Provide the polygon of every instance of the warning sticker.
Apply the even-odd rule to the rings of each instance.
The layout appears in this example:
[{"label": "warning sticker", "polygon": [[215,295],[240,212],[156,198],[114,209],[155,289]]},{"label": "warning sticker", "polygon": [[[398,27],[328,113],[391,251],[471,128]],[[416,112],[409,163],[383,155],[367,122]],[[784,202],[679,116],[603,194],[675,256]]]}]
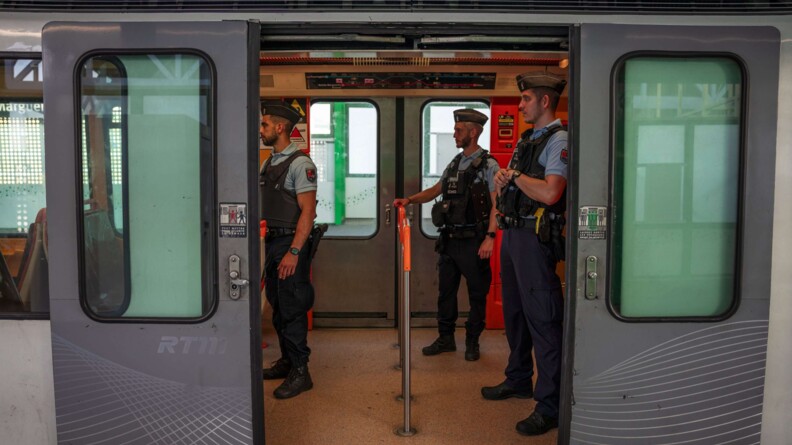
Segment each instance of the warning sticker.
[{"label": "warning sticker", "polygon": [[220,231],[220,237],[239,238],[247,238],[247,205],[244,203],[220,203],[220,219],[219,223]]},{"label": "warning sticker", "polygon": [[580,208],[579,212],[578,231],[579,239],[602,240],[606,239],[607,225],[607,207],[603,206],[585,206]]},{"label": "warning sticker", "polygon": [[308,124],[308,119],[309,119],[307,106],[308,98],[287,98],[283,101],[291,106],[291,107],[299,112],[303,119],[295,125],[290,135],[291,142],[296,144],[300,150],[309,150],[308,141],[309,141]]}]

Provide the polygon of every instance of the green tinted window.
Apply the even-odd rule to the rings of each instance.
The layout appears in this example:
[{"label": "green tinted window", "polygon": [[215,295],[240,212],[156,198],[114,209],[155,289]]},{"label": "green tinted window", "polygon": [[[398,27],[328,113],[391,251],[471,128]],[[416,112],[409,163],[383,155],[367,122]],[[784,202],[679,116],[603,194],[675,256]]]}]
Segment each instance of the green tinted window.
[{"label": "green tinted window", "polygon": [[197,55],[163,55],[95,56],[84,63],[80,81],[82,121],[83,227],[84,295],[86,306],[93,314],[102,317],[199,318],[211,309],[211,260],[207,254],[212,206],[201,201],[211,198],[212,183],[211,80],[208,64]]},{"label": "green tinted window", "polygon": [[635,57],[625,61],[617,75],[620,98],[617,117],[614,210],[614,266],[612,302],[615,309],[624,317],[713,317],[725,314],[733,304],[736,296],[735,284],[738,223],[742,73],[738,64],[730,58],[703,58]]},{"label": "green tinted window", "polygon": [[377,174],[379,137],[378,132],[378,110],[372,103],[360,101],[313,102],[310,112],[311,157],[317,167],[318,178],[317,211],[317,223],[327,223],[329,227],[326,237],[357,237],[364,238],[373,236],[377,230]]}]

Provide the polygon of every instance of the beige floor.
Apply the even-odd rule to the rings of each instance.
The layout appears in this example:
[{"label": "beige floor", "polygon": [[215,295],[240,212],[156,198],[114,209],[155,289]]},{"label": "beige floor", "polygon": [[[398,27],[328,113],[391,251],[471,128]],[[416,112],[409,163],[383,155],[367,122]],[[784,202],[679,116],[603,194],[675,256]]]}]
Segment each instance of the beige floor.
[{"label": "beige floor", "polygon": [[[557,430],[536,438],[520,436],[515,430],[515,423],[529,415],[535,406],[532,400],[509,399],[502,401],[486,401],[480,394],[480,386],[501,383],[508,352],[506,341],[502,330],[486,331],[481,340],[481,361],[468,363],[464,359],[464,330],[456,332],[459,351],[426,358],[420,354],[421,347],[430,343],[436,336],[435,329],[412,329],[412,391],[413,397],[411,423],[418,433],[411,437],[399,437],[394,431],[404,425],[403,403],[395,399],[401,392],[401,372],[393,368],[399,362],[399,351],[391,346],[396,342],[396,329],[319,329],[308,333],[312,354],[309,368],[314,382],[314,389],[289,400],[277,400],[271,395],[279,380],[265,382],[265,421],[266,441],[267,445],[334,444],[467,444],[488,445],[511,444],[556,444]],[[280,356],[275,335],[270,325],[265,322],[264,339],[271,345],[263,351],[266,364]]]}]

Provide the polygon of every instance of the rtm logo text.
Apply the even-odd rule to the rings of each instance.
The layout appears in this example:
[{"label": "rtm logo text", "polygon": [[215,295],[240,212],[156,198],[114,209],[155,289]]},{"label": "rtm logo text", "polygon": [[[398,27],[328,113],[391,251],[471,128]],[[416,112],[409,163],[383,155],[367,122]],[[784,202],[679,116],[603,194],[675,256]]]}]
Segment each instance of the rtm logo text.
[{"label": "rtm logo text", "polygon": [[225,353],[227,344],[226,339],[221,337],[187,336],[175,337],[177,336],[162,336],[159,345],[157,353],[162,354],[166,353],[173,354],[200,354],[217,355]]}]

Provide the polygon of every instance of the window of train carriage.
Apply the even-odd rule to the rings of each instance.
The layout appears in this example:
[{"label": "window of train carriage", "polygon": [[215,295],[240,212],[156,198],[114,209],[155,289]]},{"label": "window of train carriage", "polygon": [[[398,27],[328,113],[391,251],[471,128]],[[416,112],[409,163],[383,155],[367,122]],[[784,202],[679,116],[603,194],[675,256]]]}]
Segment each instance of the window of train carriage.
[{"label": "window of train carriage", "polygon": [[[490,117],[489,103],[481,101],[435,101],[424,104],[422,114],[422,130],[421,173],[422,177],[421,191],[434,186],[440,179],[445,169],[452,160],[461,150],[457,148],[454,137],[454,123],[453,111],[462,108],[473,108]],[[421,230],[425,236],[436,238],[438,234],[438,228],[431,222],[431,209],[434,201],[421,204]],[[488,121],[484,127],[483,132],[478,141],[479,145],[487,151],[490,147],[490,122]]]},{"label": "window of train carriage", "polygon": [[49,298],[47,248],[46,238],[43,103],[42,67],[38,55],[34,58],[26,55],[20,58],[8,57],[0,60],[0,317],[47,318],[49,311]]},{"label": "window of train carriage", "polygon": [[94,55],[84,60],[79,81],[81,119],[82,225],[82,297],[88,314],[100,320],[163,318],[172,319],[199,319],[210,312],[214,304],[212,281],[214,275],[212,217],[214,197],[212,106],[213,85],[210,65],[202,56],[194,54],[146,54],[142,55]]},{"label": "window of train carriage", "polygon": [[311,104],[310,112],[310,132],[311,138],[310,155],[317,167],[318,184],[317,199],[317,222],[330,225],[326,237],[351,238],[365,238],[373,236],[377,232],[378,136],[379,113],[374,104],[363,101],[318,101]]},{"label": "window of train carriage", "polygon": [[717,318],[727,316],[736,304],[741,164],[741,128],[743,116],[743,70],[738,62],[728,57],[708,56],[704,57],[639,55],[624,59],[615,72],[616,103],[613,264],[611,307],[618,316],[631,319]]}]

